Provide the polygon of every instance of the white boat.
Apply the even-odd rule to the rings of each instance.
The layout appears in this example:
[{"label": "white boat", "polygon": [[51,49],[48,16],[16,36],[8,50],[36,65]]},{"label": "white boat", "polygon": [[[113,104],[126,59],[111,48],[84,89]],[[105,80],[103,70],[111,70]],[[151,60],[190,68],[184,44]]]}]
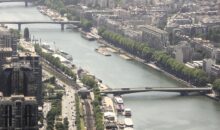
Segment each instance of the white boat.
[{"label": "white boat", "polygon": [[119,104],[123,104],[123,99],[119,96],[115,96],[114,99],[115,103]]},{"label": "white boat", "polygon": [[124,111],[124,116],[129,117],[131,116],[131,109],[129,108],[125,108]]},{"label": "white boat", "polygon": [[129,127],[133,128],[133,122],[131,118],[126,118],[124,119],[125,127]]},{"label": "white boat", "polygon": [[115,96],[114,99],[115,104],[115,108],[119,113],[120,111],[120,113],[124,111],[124,104],[123,99],[119,96]]}]

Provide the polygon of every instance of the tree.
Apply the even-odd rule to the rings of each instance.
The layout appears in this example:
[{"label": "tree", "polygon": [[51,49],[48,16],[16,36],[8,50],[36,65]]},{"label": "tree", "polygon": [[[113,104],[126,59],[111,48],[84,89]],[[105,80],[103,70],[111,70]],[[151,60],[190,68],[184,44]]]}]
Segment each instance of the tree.
[{"label": "tree", "polygon": [[90,31],[90,29],[92,26],[92,21],[85,19],[81,19],[81,25],[83,30],[86,31]]},{"label": "tree", "polygon": [[17,38],[20,38],[21,36],[20,32],[18,31],[20,30],[13,29],[9,29],[9,32],[14,36]]},{"label": "tree", "polygon": [[120,6],[120,5],[122,1],[120,0],[115,0],[115,4],[117,7]]},{"label": "tree", "polygon": [[213,89],[215,90],[216,94],[216,96],[220,97],[220,79],[216,79],[213,84]]},{"label": "tree", "polygon": [[213,84],[213,88],[216,90],[220,90],[220,79],[216,79]]},{"label": "tree", "polygon": [[64,125],[62,123],[58,122],[57,124],[56,122],[55,128],[56,126],[56,130],[64,130]]},{"label": "tree", "polygon": [[68,127],[69,123],[67,118],[64,118],[64,130],[68,130],[69,126]]},{"label": "tree", "polygon": [[60,11],[61,16],[65,16],[63,15],[68,12],[67,11],[65,8],[61,8]]},{"label": "tree", "polygon": [[93,77],[86,75],[84,75],[82,79],[82,82],[86,85],[91,88],[95,88],[97,85],[97,84]]},{"label": "tree", "polygon": [[30,41],[30,37],[29,30],[27,27],[24,29],[24,37],[25,41]]}]

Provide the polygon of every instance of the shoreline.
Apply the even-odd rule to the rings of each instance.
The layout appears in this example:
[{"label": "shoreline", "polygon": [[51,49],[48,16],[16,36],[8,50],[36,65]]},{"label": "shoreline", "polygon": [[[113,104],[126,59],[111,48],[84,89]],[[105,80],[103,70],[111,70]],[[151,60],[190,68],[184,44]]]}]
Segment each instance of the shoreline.
[{"label": "shoreline", "polygon": [[[197,86],[193,86],[187,82],[174,76],[171,74],[165,71],[153,63],[147,63],[142,59],[130,54],[125,51],[120,49],[120,52],[122,52],[122,53],[130,58],[132,59],[130,60],[134,60],[138,62],[142,63],[147,66],[157,71],[161,72],[167,76],[175,80],[176,81],[177,81],[188,87],[195,87]],[[96,41],[101,44],[105,44],[106,46],[111,48],[117,51],[118,52],[119,48],[116,47],[107,42],[108,41],[102,40],[98,40],[100,41]],[[117,53],[118,54],[120,55],[120,53]]]},{"label": "shoreline", "polygon": [[[178,78],[162,69],[153,63],[146,63],[145,60],[142,59],[131,54],[130,54],[122,49],[120,48],[118,48],[113,45],[102,39],[96,39],[97,42],[101,44],[104,44],[105,46],[114,50],[114,52],[112,51],[110,51],[117,54],[117,55],[126,60],[134,60],[138,62],[142,63],[148,67],[152,69],[162,73],[172,79],[178,82],[187,87],[197,87],[195,86],[194,86],[187,82],[179,78]],[[215,100],[220,101],[220,99],[214,96],[210,96],[209,94],[205,94],[205,96],[209,97],[211,99]],[[82,34],[86,33],[80,30],[77,30]],[[53,18],[51,16],[47,15],[49,18]],[[40,13],[40,10],[39,11]]]},{"label": "shoreline", "polygon": [[[160,72],[176,81],[187,87],[197,87],[195,86],[194,86],[187,82],[179,78],[178,78],[162,69],[153,63],[147,63],[142,59],[128,53],[120,48],[118,48],[114,46],[106,41],[102,39],[103,40],[97,40],[98,43],[103,44],[110,48],[114,49],[118,55],[118,56],[122,57],[120,55],[122,51],[122,54],[128,56],[132,60],[142,63],[148,67],[155,70],[156,71]],[[220,99],[215,96],[209,94],[205,94],[203,95],[213,100],[218,101],[220,102]]]}]

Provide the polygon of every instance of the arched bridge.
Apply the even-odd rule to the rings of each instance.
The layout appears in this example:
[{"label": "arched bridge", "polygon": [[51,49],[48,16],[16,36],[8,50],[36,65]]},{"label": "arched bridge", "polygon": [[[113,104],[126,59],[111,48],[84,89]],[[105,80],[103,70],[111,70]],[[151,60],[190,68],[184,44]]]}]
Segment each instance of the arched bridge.
[{"label": "arched bridge", "polygon": [[154,91],[165,92],[176,92],[181,94],[182,95],[187,95],[189,93],[194,92],[205,93],[209,93],[213,90],[212,89],[211,87],[199,88],[176,88],[168,87],[170,88],[162,87],[146,87],[144,88],[124,88],[110,89],[101,91],[102,94],[109,94],[120,95],[133,93],[146,92]]},{"label": "arched bridge", "polygon": [[29,2],[34,2],[39,0],[0,0],[0,3],[5,2],[24,2],[25,3],[25,7],[27,7]]},{"label": "arched bridge", "polygon": [[72,24],[79,25],[80,23],[80,21],[3,21],[5,22],[1,21],[0,20],[0,24],[17,24],[18,26],[18,30],[20,31],[21,29],[21,25],[24,24],[60,24],[61,26],[61,30],[64,30],[64,25],[67,24]]}]

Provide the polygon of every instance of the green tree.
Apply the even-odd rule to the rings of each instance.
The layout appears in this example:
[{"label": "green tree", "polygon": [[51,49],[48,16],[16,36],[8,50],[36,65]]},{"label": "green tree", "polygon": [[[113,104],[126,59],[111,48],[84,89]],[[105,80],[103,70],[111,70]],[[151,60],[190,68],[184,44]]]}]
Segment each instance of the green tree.
[{"label": "green tree", "polygon": [[65,8],[61,8],[60,11],[61,16],[65,16],[63,15],[68,12],[67,11]]},{"label": "green tree", "polygon": [[56,58],[52,56],[53,55],[48,53],[42,52],[42,50],[39,44],[35,44],[35,50],[38,54],[44,58],[52,64],[63,71],[63,72],[69,76],[75,81],[76,81],[76,74],[69,68],[65,66],[61,63],[60,59],[56,57]]},{"label": "green tree", "polygon": [[86,75],[85,74],[82,78],[83,85],[84,84],[88,86],[88,87],[93,88],[97,87],[97,83],[94,79],[93,77]]},{"label": "green tree", "polygon": [[18,31],[20,30],[13,29],[9,29],[9,32],[14,36],[17,38],[20,38],[21,36],[20,32]]},{"label": "green tree", "polygon": [[64,125],[62,123],[58,122],[57,122],[55,126],[56,128],[56,130],[64,130]]},{"label": "green tree", "polygon": [[64,130],[68,130],[69,126],[68,118],[64,118]]},{"label": "green tree", "polygon": [[216,79],[213,84],[213,88],[216,90],[220,90],[220,79]]},{"label": "green tree", "polygon": [[81,19],[81,25],[83,30],[86,31],[90,31],[90,30],[92,26],[92,21],[85,19]]},{"label": "green tree", "polygon": [[24,37],[25,41],[30,41],[30,37],[29,30],[27,27],[24,29]]},{"label": "green tree", "polygon": [[216,96],[220,97],[220,79],[216,79],[213,84],[213,88],[216,93]]}]

